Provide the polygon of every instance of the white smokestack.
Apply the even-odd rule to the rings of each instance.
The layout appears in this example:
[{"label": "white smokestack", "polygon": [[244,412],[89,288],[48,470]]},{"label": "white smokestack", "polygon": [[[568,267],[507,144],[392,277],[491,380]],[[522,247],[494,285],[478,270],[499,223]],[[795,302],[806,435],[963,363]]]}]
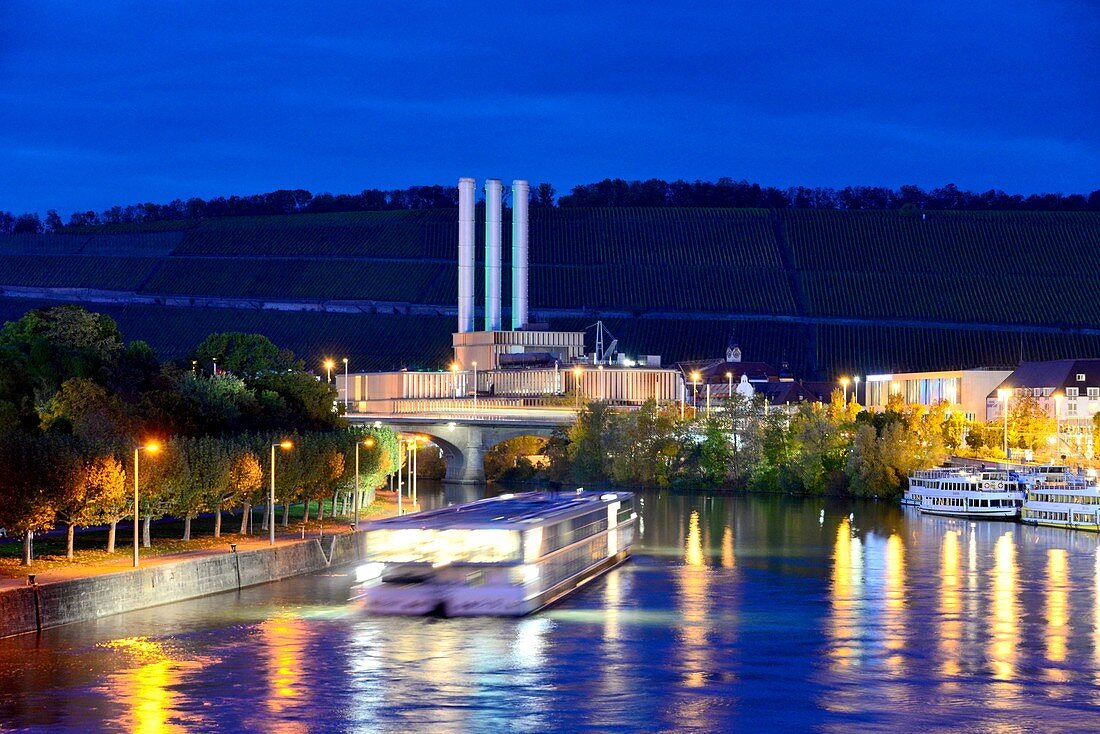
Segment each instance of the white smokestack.
[{"label": "white smokestack", "polygon": [[458,273],[458,332],[463,333],[474,331],[475,233],[475,198],[474,193],[475,179],[463,177],[459,179],[459,228],[458,251],[459,256]]},{"label": "white smokestack", "polygon": [[513,221],[512,228],[512,302],[511,317],[513,330],[525,329],[528,324],[528,269],[529,223],[528,217],[529,185],[526,180],[514,180],[512,186]]},{"label": "white smokestack", "polygon": [[497,179],[488,179],[485,185],[486,200],[485,205],[485,233],[486,249],[485,272],[485,331],[496,331],[501,329],[501,240],[502,182]]}]

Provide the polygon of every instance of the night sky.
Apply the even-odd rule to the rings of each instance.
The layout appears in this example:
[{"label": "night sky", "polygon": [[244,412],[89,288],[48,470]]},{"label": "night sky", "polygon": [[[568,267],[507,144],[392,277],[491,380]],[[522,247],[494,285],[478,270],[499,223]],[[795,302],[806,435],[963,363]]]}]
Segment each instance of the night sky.
[{"label": "night sky", "polygon": [[1017,192],[1087,192],[1100,187],[1100,3],[1092,0],[1001,0],[997,2],[693,2],[464,3],[454,2],[258,3],[248,12],[218,2],[39,2],[4,0],[0,7],[0,210],[101,209],[110,205],[299,188],[335,192],[448,182],[462,175],[551,181],[563,194],[571,185],[609,177],[711,179],[726,176],[780,186],[943,185]]}]

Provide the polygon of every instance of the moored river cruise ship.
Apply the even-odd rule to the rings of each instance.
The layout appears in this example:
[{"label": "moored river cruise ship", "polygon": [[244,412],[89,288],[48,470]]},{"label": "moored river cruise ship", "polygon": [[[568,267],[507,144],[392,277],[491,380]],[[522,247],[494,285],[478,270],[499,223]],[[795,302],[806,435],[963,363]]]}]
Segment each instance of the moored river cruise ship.
[{"label": "moored river cruise ship", "polygon": [[631,552],[637,519],[632,492],[577,492],[537,492],[505,495],[456,506],[371,522],[365,534],[366,563],[358,568],[355,595],[370,612],[388,614],[462,616],[487,615],[520,616],[542,608],[625,560]]},{"label": "moored river cruise ship", "polygon": [[1026,487],[1026,497],[1021,517],[1022,521],[1029,524],[1095,531],[1100,531],[1100,485],[1094,477],[1085,477],[1063,473],[1055,477],[1047,478],[1041,476],[1025,477]]},{"label": "moored river cruise ship", "polygon": [[1014,519],[1019,517],[1025,494],[1018,477],[1014,472],[1002,471],[970,471],[963,469],[940,468],[916,472],[909,478],[909,487],[902,500],[902,504],[918,507],[922,513],[961,517],[1003,519]]}]

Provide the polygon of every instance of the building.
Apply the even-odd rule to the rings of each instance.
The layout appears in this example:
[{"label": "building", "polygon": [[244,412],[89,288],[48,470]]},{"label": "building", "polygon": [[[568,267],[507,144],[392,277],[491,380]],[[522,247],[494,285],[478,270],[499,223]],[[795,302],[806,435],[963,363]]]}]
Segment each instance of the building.
[{"label": "building", "polygon": [[1093,416],[1100,411],[1100,359],[1068,359],[1038,362],[1023,362],[986,394],[986,420],[1001,420],[1005,406],[1011,411],[1013,401],[1032,397],[1048,415],[1058,420],[1063,431],[1087,433],[1091,434]]},{"label": "building", "polygon": [[787,364],[782,362],[778,369],[766,362],[744,361],[742,350],[738,344],[731,339],[724,358],[684,361],[676,364],[682,376],[689,399],[694,396],[697,403],[703,403],[708,398],[713,401],[725,399],[732,394],[740,394],[750,398],[761,393],[772,406],[792,406],[802,402],[820,402],[828,400],[835,385],[828,383],[796,381]]},{"label": "building", "polygon": [[621,405],[639,405],[648,400],[670,402],[684,398],[684,387],[679,370],[660,367],[660,357],[648,356],[632,360],[616,353],[617,339],[604,346],[605,329],[599,323],[594,353],[585,354],[585,331],[553,331],[528,321],[528,221],[526,181],[513,181],[511,284],[511,329],[503,326],[501,290],[502,261],[501,182],[495,179],[486,180],[485,233],[484,329],[475,330],[475,232],[474,179],[463,178],[459,180],[458,285],[458,325],[452,336],[453,361],[439,371],[396,371],[337,375],[338,398],[356,413],[390,413],[472,409],[477,404],[484,410],[494,407],[536,407],[540,401],[557,405],[570,393],[576,401],[599,400]]},{"label": "building", "polygon": [[945,401],[953,408],[961,410],[969,420],[981,420],[986,414],[986,397],[1012,372],[1008,370],[982,369],[867,375],[865,405],[867,409],[881,411],[886,409],[891,396],[900,395],[904,402],[929,406]]}]

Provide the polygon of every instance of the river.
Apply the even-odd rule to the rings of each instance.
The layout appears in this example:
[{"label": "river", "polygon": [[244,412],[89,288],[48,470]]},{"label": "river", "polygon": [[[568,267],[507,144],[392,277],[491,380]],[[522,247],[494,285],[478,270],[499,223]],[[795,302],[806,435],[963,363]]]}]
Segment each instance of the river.
[{"label": "river", "polygon": [[[716,496],[645,493],[640,496],[641,534],[634,559],[544,612],[522,619],[426,619],[369,617],[346,603],[351,580],[345,569],[0,641],[0,729],[22,731],[504,732],[509,731],[1014,731],[1100,729],[1100,540],[1095,535],[997,522],[975,523],[922,516],[887,503],[762,496]],[[426,506],[463,498],[435,489],[420,493]]]}]

